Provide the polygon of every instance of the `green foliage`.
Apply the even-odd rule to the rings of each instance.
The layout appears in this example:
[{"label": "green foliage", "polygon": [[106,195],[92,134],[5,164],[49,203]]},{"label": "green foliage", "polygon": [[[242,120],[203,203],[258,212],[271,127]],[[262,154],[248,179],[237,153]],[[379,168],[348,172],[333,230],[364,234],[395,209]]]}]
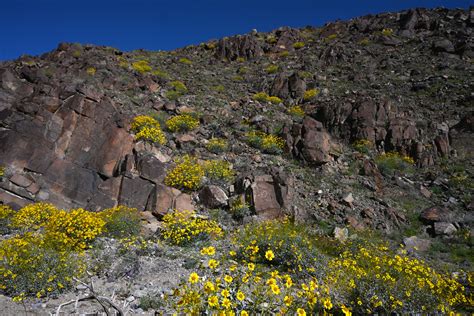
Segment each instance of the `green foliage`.
[{"label": "green foliage", "polygon": [[222,180],[228,182],[233,181],[235,174],[233,170],[232,171],[232,166],[229,162],[221,160],[211,160],[209,161],[205,161],[203,166],[205,173],[206,177],[212,180]]},{"label": "green foliage", "polygon": [[285,50],[283,52],[282,50],[279,54],[279,55],[281,58],[285,58],[289,56],[290,52],[289,54],[289,51]]},{"label": "green foliage", "polygon": [[261,92],[254,94],[253,98],[255,101],[264,102],[268,102],[274,104],[278,104],[282,102],[283,101],[279,98],[275,96],[269,96],[264,92]]},{"label": "green foliage", "polygon": [[147,60],[140,60],[132,63],[132,68],[136,71],[143,74],[144,73],[150,72],[152,69]]},{"label": "green foliage", "polygon": [[160,69],[156,69],[152,71],[152,74],[164,80],[166,80],[170,78],[170,75],[166,72],[163,70]]},{"label": "green foliage", "polygon": [[135,236],[139,234],[141,226],[140,224],[141,220],[139,212],[137,209],[124,206],[117,206],[117,207],[106,209],[101,212],[100,213],[105,222],[104,230],[107,236],[115,238],[125,238]]},{"label": "green foliage", "polygon": [[178,164],[166,175],[165,182],[166,185],[174,187],[178,189],[182,189],[197,190],[201,185],[203,177],[205,172],[203,167],[198,163],[196,158],[188,156],[184,156],[184,157],[178,160]]},{"label": "green foliage", "polygon": [[269,44],[273,44],[277,43],[277,39],[274,35],[270,35],[266,37],[265,41]]},{"label": "green foliage", "polygon": [[360,45],[365,46],[369,45],[370,44],[370,40],[367,38],[365,38],[359,41],[359,43]]},{"label": "green foliage", "polygon": [[381,172],[386,175],[391,176],[397,171],[403,173],[407,173],[412,171],[412,166],[414,162],[412,158],[408,156],[404,156],[397,152],[390,152],[377,156],[375,159],[376,164]]},{"label": "green foliage", "polygon": [[184,83],[180,81],[174,81],[170,82],[170,84],[171,88],[173,89],[166,92],[166,97],[171,100],[175,100],[177,99],[188,92],[188,90]]},{"label": "green foliage", "polygon": [[94,76],[96,72],[96,68],[92,67],[89,67],[86,69],[86,73],[89,75]]},{"label": "green foliage", "polygon": [[315,88],[313,89],[312,89],[305,91],[303,98],[304,101],[310,101],[314,99],[318,94],[319,96],[320,90],[316,88]]},{"label": "green foliage", "polygon": [[4,176],[5,172],[5,167],[1,166],[0,167],[0,179]]},{"label": "green foliage", "polygon": [[211,138],[206,145],[206,149],[211,152],[216,154],[224,152],[228,150],[228,144],[227,140],[219,138]]},{"label": "green foliage", "polygon": [[189,131],[195,129],[199,126],[199,120],[195,115],[189,114],[179,114],[181,115],[174,116],[170,118],[166,121],[166,126],[169,131],[174,132],[184,132]]},{"label": "green foliage", "polygon": [[242,219],[247,216],[251,215],[251,212],[250,205],[245,202],[242,198],[239,197],[234,199],[230,202],[230,211],[233,217],[238,220]]},{"label": "green foliage", "polygon": [[193,62],[189,59],[184,57],[179,59],[179,63],[181,63],[187,65],[191,65],[192,63]]},{"label": "green foliage", "polygon": [[381,33],[383,34],[381,35],[388,36],[392,36],[393,34],[393,29],[389,28],[384,28]]},{"label": "green foliage", "polygon": [[288,113],[294,117],[298,119],[300,119],[304,117],[305,116],[305,112],[303,108],[301,106],[297,105],[293,106],[292,106],[288,109]]},{"label": "green foliage", "polygon": [[269,65],[269,66],[265,68],[265,71],[269,74],[273,74],[277,72],[278,72],[279,68],[279,66],[277,65]]},{"label": "green foliage", "polygon": [[296,42],[293,44],[293,48],[297,49],[301,49],[301,48],[305,47],[305,43],[303,42]]},{"label": "green foliage", "polygon": [[242,57],[238,57],[236,60],[237,62],[242,63],[246,61],[246,59]]},{"label": "green foliage", "polygon": [[185,245],[199,240],[203,240],[211,238],[223,237],[223,232],[218,223],[214,221],[205,219],[200,217],[193,211],[189,210],[184,211],[176,211],[166,214],[163,218],[163,223],[162,236],[164,240],[176,245]]},{"label": "green foliage", "polygon": [[370,152],[373,147],[373,143],[369,140],[365,139],[360,139],[353,143],[353,148],[357,151],[364,154],[369,154]]},{"label": "green foliage", "polygon": [[278,97],[274,96],[271,96],[267,97],[266,101],[271,103],[274,104],[278,104],[282,103],[282,100]]},{"label": "green foliage", "polygon": [[271,154],[278,154],[282,153],[285,143],[285,142],[282,138],[275,135],[269,134],[264,133],[259,131],[251,131],[246,134],[246,139],[249,144],[254,147],[262,150],[266,153]]}]

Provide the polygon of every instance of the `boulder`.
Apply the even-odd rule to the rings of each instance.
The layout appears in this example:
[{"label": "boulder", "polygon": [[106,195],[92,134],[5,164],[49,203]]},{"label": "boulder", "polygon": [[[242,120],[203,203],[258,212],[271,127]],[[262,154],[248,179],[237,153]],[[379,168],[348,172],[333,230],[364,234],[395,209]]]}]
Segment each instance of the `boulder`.
[{"label": "boulder", "polygon": [[442,221],[443,219],[449,211],[445,208],[441,206],[432,206],[423,210],[420,215],[420,219],[423,223],[428,224],[432,224],[436,222]]},{"label": "boulder", "polygon": [[142,211],[146,210],[150,195],[154,190],[154,186],[151,182],[146,180],[139,177],[131,178],[127,177],[123,177],[120,193],[119,200],[119,204],[128,206]]},{"label": "boulder", "polygon": [[416,251],[425,252],[429,250],[431,246],[431,241],[427,239],[420,238],[416,236],[410,236],[412,237],[407,237],[403,239],[403,242],[405,246],[406,250],[411,251],[411,252]]},{"label": "boulder", "polygon": [[213,185],[208,185],[203,187],[199,193],[199,197],[200,201],[205,207],[212,208],[217,208],[226,206],[228,201],[228,197],[226,193],[220,187]]},{"label": "boulder", "polygon": [[445,222],[436,222],[433,224],[435,236],[436,235],[444,235],[449,236],[454,234],[457,230],[455,226],[451,223]]},{"label": "boulder", "polygon": [[453,44],[450,40],[446,39],[440,39],[442,40],[435,41],[433,44],[433,50],[437,52],[442,52],[453,53],[455,52],[455,48]]}]

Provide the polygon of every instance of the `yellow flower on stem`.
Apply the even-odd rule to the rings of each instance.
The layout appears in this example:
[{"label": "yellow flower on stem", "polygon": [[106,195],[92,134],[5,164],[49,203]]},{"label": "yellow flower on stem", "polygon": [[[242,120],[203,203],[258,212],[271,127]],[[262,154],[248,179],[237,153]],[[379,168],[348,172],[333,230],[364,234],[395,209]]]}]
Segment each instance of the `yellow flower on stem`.
[{"label": "yellow flower on stem", "polygon": [[191,284],[194,284],[198,282],[199,280],[199,275],[195,272],[194,272],[190,274],[189,279],[188,279]]},{"label": "yellow flower on stem", "polygon": [[265,254],[265,258],[269,261],[272,261],[273,260],[275,256],[272,250],[270,249],[268,250],[267,250]]}]

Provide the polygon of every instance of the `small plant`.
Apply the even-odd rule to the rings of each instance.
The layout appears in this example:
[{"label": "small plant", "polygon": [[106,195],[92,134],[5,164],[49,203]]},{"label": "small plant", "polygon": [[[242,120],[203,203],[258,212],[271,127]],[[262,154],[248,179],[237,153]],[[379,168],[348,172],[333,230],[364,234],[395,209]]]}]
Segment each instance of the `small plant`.
[{"label": "small plant", "polygon": [[247,216],[251,215],[251,212],[250,205],[246,203],[241,197],[235,199],[230,202],[230,211],[232,215],[235,219],[239,220]]},{"label": "small plant", "polygon": [[312,89],[305,91],[303,98],[304,101],[309,101],[314,99],[320,92],[320,90],[316,88]]},{"label": "small plant", "polygon": [[277,65],[269,65],[269,66],[265,68],[265,71],[269,74],[273,74],[277,72],[278,72],[279,68],[279,66]]},{"label": "small plant", "polygon": [[393,175],[396,171],[405,172],[411,172],[411,168],[414,163],[414,159],[408,156],[403,156],[397,152],[389,152],[378,156],[375,159],[376,164],[382,173],[386,175]]},{"label": "small plant", "polygon": [[106,209],[99,213],[105,222],[104,231],[106,235],[115,238],[125,238],[139,235],[140,229],[140,224],[141,220],[139,212],[137,209],[124,206],[117,206],[117,207]]},{"label": "small plant", "polygon": [[268,97],[269,97],[267,93],[263,92],[259,92],[259,93],[254,94],[253,99],[256,101],[262,102],[266,102]]},{"label": "small plant", "polygon": [[216,154],[221,153],[228,150],[228,144],[227,140],[220,138],[211,138],[206,145],[206,149],[211,152]]},{"label": "small plant", "polygon": [[305,43],[303,42],[296,42],[293,44],[293,48],[297,49],[301,49],[301,48],[305,47]]},{"label": "small plant", "polygon": [[184,211],[176,211],[166,214],[163,218],[163,224],[162,237],[173,244],[178,245],[183,245],[191,243],[198,240],[221,237],[223,236],[223,232],[218,223],[212,220],[209,220],[199,217],[194,211],[186,210]]},{"label": "small plant", "polygon": [[152,71],[152,74],[164,80],[166,80],[170,78],[170,75],[166,72],[163,70],[160,69],[156,69]]},{"label": "small plant", "polygon": [[189,156],[185,156],[178,160],[178,164],[166,175],[165,182],[166,185],[174,187],[178,189],[183,189],[196,190],[200,187],[205,173],[204,169],[197,161],[197,159]]},{"label": "small plant", "polygon": [[44,227],[51,217],[57,215],[58,209],[53,205],[49,203],[43,203],[35,203],[29,204],[25,206],[13,214],[9,225],[13,228],[23,230],[21,231],[36,230],[40,228],[40,227]]},{"label": "small plant", "polygon": [[94,76],[96,72],[96,68],[92,67],[88,67],[86,71],[88,75]]},{"label": "small plant", "polygon": [[269,44],[273,44],[277,43],[277,38],[275,36],[271,35],[270,35],[264,40]]},{"label": "small plant", "polygon": [[214,50],[217,46],[215,42],[209,42],[211,43],[206,43],[205,46],[206,50]]},{"label": "small plant", "polygon": [[274,104],[279,104],[283,101],[278,97],[274,96],[270,96],[268,97],[267,97],[266,101],[271,103]]},{"label": "small plant", "polygon": [[134,118],[131,124],[131,129],[135,134],[135,138],[138,140],[142,140],[149,141],[153,143],[158,143],[162,145],[166,143],[166,138],[164,134],[158,121],[152,117],[146,115],[142,115]]},{"label": "small plant", "polygon": [[305,112],[301,106],[297,105],[293,106],[292,106],[288,109],[288,113],[292,116],[298,119],[300,119],[304,117],[305,116]]},{"label": "small plant", "polygon": [[5,167],[1,166],[0,167],[0,180],[5,174]]},{"label": "small plant", "polygon": [[173,89],[166,92],[166,97],[171,100],[175,100],[177,99],[188,92],[188,90],[184,83],[180,81],[174,81],[170,82],[170,84],[171,88]]},{"label": "small plant", "polygon": [[140,60],[132,63],[132,68],[136,71],[143,74],[144,73],[150,72],[152,69],[147,60]]},{"label": "small plant", "polygon": [[279,55],[281,58],[285,58],[289,56],[290,52],[289,54],[289,51],[285,50],[283,52],[282,50],[279,54]]},{"label": "small plant", "polygon": [[222,160],[212,160],[210,161],[206,161],[203,166],[205,171],[206,177],[212,180],[216,180],[231,181],[233,180],[235,174],[232,168],[230,163]]},{"label": "small plant", "polygon": [[11,219],[13,216],[15,212],[12,208],[7,205],[0,205],[0,235],[7,234],[10,232]]},{"label": "small plant", "polygon": [[247,142],[253,147],[263,150],[265,153],[274,154],[278,154],[282,153],[285,143],[285,142],[282,138],[275,135],[269,134],[264,133],[259,131],[249,131],[246,135]]},{"label": "small plant", "polygon": [[355,150],[361,153],[365,154],[369,154],[371,149],[373,148],[373,144],[370,140],[366,139],[361,139],[354,142],[353,147]]},{"label": "small plant", "polygon": [[392,36],[393,34],[393,29],[389,28],[384,28],[381,33],[382,33],[383,36]]},{"label": "small plant", "polygon": [[332,34],[326,37],[325,40],[327,41],[331,41],[337,38],[337,34],[333,33],[335,34]]},{"label": "small plant", "polygon": [[166,122],[166,126],[169,131],[174,132],[184,132],[189,131],[195,129],[199,126],[199,119],[193,115],[189,114],[182,114],[169,118]]},{"label": "small plant", "polygon": [[215,91],[221,93],[225,92],[225,87],[222,85],[216,85],[218,86],[214,86],[213,89]]},{"label": "small plant", "polygon": [[251,70],[247,67],[243,66],[244,67],[240,67],[237,72],[238,74],[242,75],[246,74]]},{"label": "small plant", "polygon": [[192,63],[193,62],[189,59],[184,57],[179,59],[179,63],[181,63],[187,65],[191,65]]},{"label": "small plant", "polygon": [[365,46],[369,45],[370,44],[370,40],[367,38],[365,38],[359,41],[359,43],[360,45]]}]

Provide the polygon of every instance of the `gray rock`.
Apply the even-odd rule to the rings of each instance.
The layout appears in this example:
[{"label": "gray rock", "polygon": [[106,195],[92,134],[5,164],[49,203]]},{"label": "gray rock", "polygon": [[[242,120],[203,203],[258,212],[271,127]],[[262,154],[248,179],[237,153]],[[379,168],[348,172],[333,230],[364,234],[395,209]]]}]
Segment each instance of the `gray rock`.
[{"label": "gray rock", "polygon": [[419,251],[423,252],[428,251],[431,245],[431,241],[427,239],[423,239],[416,236],[410,236],[412,237],[407,237],[403,239],[403,242],[405,246],[408,251]]},{"label": "gray rock", "polygon": [[435,223],[434,224],[434,229],[435,235],[445,235],[449,236],[453,234],[457,231],[456,227],[451,223],[445,222],[437,222]]},{"label": "gray rock", "polygon": [[349,236],[348,230],[345,226],[344,228],[335,227],[333,234],[335,239],[339,240],[339,241],[343,242],[347,240]]},{"label": "gray rock", "polygon": [[211,208],[215,208],[222,207],[226,206],[228,201],[228,197],[226,193],[220,187],[213,185],[207,185],[202,188],[199,194],[199,198],[202,204],[207,207]]}]

